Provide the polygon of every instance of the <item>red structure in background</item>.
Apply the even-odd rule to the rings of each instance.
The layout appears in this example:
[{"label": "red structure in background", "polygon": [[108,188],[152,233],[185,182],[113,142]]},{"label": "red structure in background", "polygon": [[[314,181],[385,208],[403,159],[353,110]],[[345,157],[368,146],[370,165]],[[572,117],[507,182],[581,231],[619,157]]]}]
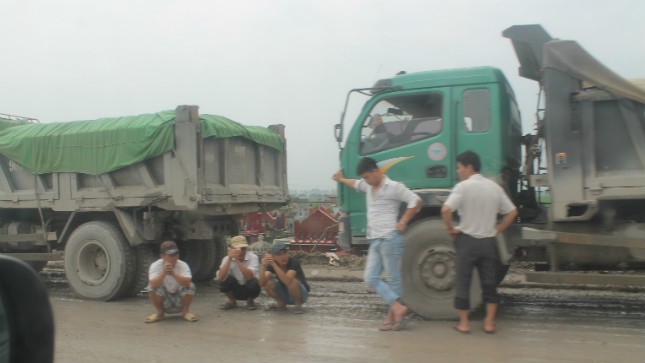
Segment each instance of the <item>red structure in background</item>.
[{"label": "red structure in background", "polygon": [[254,213],[249,213],[241,215],[239,222],[241,234],[247,237],[250,243],[258,242],[258,235],[266,235],[275,230],[283,230],[285,227],[284,217],[278,213],[272,214],[272,212],[258,212]]},{"label": "red structure in background", "polygon": [[337,239],[339,227],[338,222],[333,214],[329,209],[322,207],[316,207],[310,211],[309,215],[300,222],[296,221],[294,225],[294,237],[290,244],[290,249],[296,251],[304,251],[309,252],[314,251],[319,252],[340,251],[340,247],[337,242]]}]

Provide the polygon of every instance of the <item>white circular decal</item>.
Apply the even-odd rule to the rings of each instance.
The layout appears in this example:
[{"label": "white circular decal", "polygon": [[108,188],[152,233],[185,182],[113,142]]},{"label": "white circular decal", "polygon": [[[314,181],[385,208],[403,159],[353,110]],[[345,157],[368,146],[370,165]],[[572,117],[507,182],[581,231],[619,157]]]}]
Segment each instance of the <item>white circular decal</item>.
[{"label": "white circular decal", "polygon": [[428,149],[428,155],[431,160],[435,161],[439,161],[444,159],[447,153],[447,150],[444,144],[438,142],[430,145]]}]

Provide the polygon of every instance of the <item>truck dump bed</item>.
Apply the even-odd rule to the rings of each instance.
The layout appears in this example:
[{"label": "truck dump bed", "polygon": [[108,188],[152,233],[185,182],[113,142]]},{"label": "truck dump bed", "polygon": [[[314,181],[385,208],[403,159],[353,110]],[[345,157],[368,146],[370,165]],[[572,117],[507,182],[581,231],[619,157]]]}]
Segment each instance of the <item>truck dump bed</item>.
[{"label": "truck dump bed", "polygon": [[0,132],[0,208],[43,208],[61,211],[97,211],[128,207],[153,206],[169,210],[191,210],[212,215],[234,214],[274,208],[285,203],[287,198],[286,161],[283,126],[261,127],[245,126],[221,116],[199,115],[196,106],[179,106],[177,110],[144,115],[62,123],[21,125],[3,128]]}]

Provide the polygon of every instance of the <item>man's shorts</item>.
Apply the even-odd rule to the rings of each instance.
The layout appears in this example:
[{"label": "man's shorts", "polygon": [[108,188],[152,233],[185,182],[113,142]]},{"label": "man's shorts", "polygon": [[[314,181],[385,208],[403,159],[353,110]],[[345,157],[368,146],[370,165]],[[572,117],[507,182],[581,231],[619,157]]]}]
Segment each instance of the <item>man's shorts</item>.
[{"label": "man's shorts", "polygon": [[163,284],[161,284],[156,288],[153,289],[149,284],[146,288],[147,293],[153,293],[158,296],[162,297],[163,302],[163,306],[164,312],[169,313],[177,313],[181,312],[183,305],[181,299],[186,295],[195,295],[196,291],[196,286],[191,282],[190,286],[186,287],[186,286],[181,285],[177,291],[173,293],[168,292]]},{"label": "man's shorts", "polygon": [[[276,295],[287,305],[294,305],[295,301],[293,296],[289,294],[287,287],[275,276],[273,279],[273,290]],[[301,299],[301,303],[305,303],[308,298],[308,292],[305,286],[298,280],[295,281],[299,284]]]},{"label": "man's shorts", "polygon": [[229,292],[233,292],[234,296],[236,300],[243,300],[254,299],[258,297],[261,291],[257,277],[247,281],[244,285],[240,285],[238,281],[233,277],[230,274],[225,281],[220,282],[220,291],[224,293]]}]

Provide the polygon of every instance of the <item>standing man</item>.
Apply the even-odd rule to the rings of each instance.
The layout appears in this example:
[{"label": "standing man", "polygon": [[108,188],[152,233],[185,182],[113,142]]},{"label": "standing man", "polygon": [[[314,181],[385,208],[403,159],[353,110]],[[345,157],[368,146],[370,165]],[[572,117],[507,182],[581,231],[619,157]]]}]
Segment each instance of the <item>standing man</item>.
[{"label": "standing man", "polygon": [[246,237],[239,235],[231,238],[231,247],[228,251],[228,255],[224,257],[218,270],[216,278],[219,282],[220,290],[227,296],[229,301],[221,304],[220,309],[227,310],[237,308],[237,300],[247,300],[246,306],[248,310],[255,310],[257,307],[254,301],[259,295],[261,290],[258,281],[258,276],[259,258],[252,252],[248,253],[248,245]]},{"label": "standing man", "polygon": [[145,323],[154,323],[164,318],[165,313],[176,313],[180,312],[185,320],[191,322],[197,321],[198,317],[189,311],[189,309],[196,291],[196,286],[191,282],[192,277],[190,267],[183,261],[179,260],[179,250],[175,242],[171,241],[164,241],[160,247],[160,259],[152,263],[149,269],[149,283],[146,289],[150,300],[156,309],[156,313],[145,318]]},{"label": "standing man", "polygon": [[[453,328],[462,333],[470,333],[470,324],[468,316],[470,307],[469,294],[473,268],[477,267],[481,283],[484,303],[486,303],[486,315],[482,329],[489,334],[495,334],[495,316],[499,299],[497,292],[497,274],[498,254],[495,236],[512,224],[517,215],[517,209],[499,185],[479,174],[481,164],[479,156],[470,150],[457,156],[457,174],[461,181],[454,188],[442,207],[442,216],[449,234],[453,237],[456,250],[456,295],[454,304],[459,316],[459,323]],[[453,211],[458,211],[461,223],[456,228],[453,224]],[[497,225],[497,214],[505,215]]]},{"label": "standing man", "polygon": [[301,305],[307,301],[310,288],[306,281],[304,273],[299,262],[293,258],[289,257],[289,253],[288,246],[281,242],[274,242],[269,252],[264,254],[260,268],[259,277],[259,281],[260,285],[277,303],[267,305],[267,310],[286,310],[286,305],[294,305],[293,313],[301,315],[304,311]]},{"label": "standing man", "polygon": [[[402,292],[401,281],[401,258],[404,247],[402,234],[405,230],[408,223],[419,210],[421,205],[421,199],[403,184],[391,180],[380,171],[375,160],[364,156],[357,165],[357,174],[363,178],[359,180],[345,178],[341,170],[333,175],[332,179],[359,191],[367,193],[366,199],[367,207],[367,237],[369,241],[369,248],[364,277],[365,281],[391,308],[378,330],[401,330],[404,316],[409,310],[400,300]],[[407,207],[402,216],[398,218],[399,210],[401,203],[406,203]],[[384,270],[386,282],[381,281],[380,275]]]}]

